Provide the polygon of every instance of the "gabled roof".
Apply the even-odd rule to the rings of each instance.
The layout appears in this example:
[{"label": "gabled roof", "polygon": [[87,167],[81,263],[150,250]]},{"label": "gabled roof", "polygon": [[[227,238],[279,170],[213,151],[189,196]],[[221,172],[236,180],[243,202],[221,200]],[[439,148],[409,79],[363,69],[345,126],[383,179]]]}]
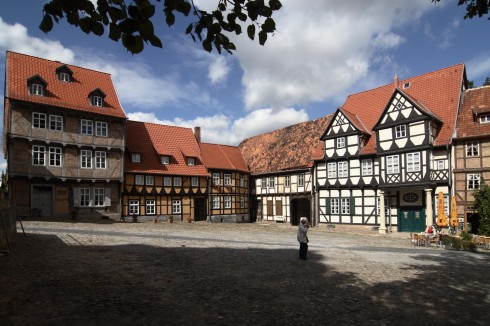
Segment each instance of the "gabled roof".
[{"label": "gabled roof", "polygon": [[248,173],[249,171],[242,155],[239,147],[235,146],[223,145],[217,144],[201,143],[200,145],[202,158],[206,167],[209,169],[234,170]]},{"label": "gabled roof", "polygon": [[320,138],[333,115],[328,116],[278,129],[271,132],[245,139],[239,146],[246,163],[252,174],[260,174],[308,168],[312,166],[312,157],[317,148],[322,145]]},{"label": "gabled roof", "polygon": [[[8,51],[6,57],[6,80],[5,97],[12,101],[14,100],[51,106],[66,109],[92,113],[119,118],[127,118],[119,102],[110,74],[53,61],[32,56]],[[37,75],[46,82],[46,96],[40,96],[30,95],[27,88],[27,79]],[[104,107],[92,106],[87,98],[92,91],[98,89],[105,95],[104,103]],[[60,66],[66,66],[66,68],[73,72],[73,82],[63,82],[58,79],[56,73]]]},{"label": "gabled roof", "polygon": [[[192,129],[188,128],[133,121],[127,121],[126,130],[126,144],[129,153],[125,160],[125,167],[124,169],[126,173],[145,173],[169,175],[203,176],[207,176],[207,169],[201,162],[201,157],[198,143],[193,133]],[[168,155],[172,156],[170,164],[166,165],[161,164],[160,155]],[[141,154],[141,163],[136,163],[132,162],[130,153],[137,153]],[[186,156],[194,157],[198,159],[194,166],[187,165]]]},{"label": "gabled roof", "polygon": [[[404,89],[402,93],[406,94],[421,107],[437,116],[443,124],[434,142],[434,145],[445,145],[451,143],[451,139],[455,126],[456,117],[458,109],[461,89],[464,82],[466,82],[465,73],[465,68],[463,64],[459,64],[442,69],[400,81],[395,86],[393,83],[363,92],[351,95],[347,99],[342,108],[343,111],[347,111],[356,115],[366,128],[371,131],[385,109],[396,88],[400,85],[409,83],[409,87]],[[374,131],[369,139],[365,147],[361,150],[361,154],[372,154],[376,153],[376,137]]]},{"label": "gabled roof", "polygon": [[370,135],[371,135],[371,133],[364,125],[357,115],[354,114],[348,111],[341,108],[338,108],[333,114],[333,115],[324,131],[324,132],[321,137],[321,139],[323,139],[327,138],[327,134],[329,130],[334,122],[338,114],[341,113],[345,116],[358,131],[365,134]]},{"label": "gabled roof", "polygon": [[456,131],[456,138],[466,138],[484,136],[490,137],[490,123],[486,123],[480,124],[478,116],[479,113],[490,113],[490,86],[484,86],[479,88],[469,89],[464,92],[461,108],[459,113]]}]

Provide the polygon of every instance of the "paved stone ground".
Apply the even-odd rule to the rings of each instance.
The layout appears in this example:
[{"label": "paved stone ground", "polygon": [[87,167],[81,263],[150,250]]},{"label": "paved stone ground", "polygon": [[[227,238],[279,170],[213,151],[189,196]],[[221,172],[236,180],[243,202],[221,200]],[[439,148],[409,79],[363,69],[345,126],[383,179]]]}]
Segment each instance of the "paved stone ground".
[{"label": "paved stone ground", "polygon": [[295,227],[282,224],[138,223],[120,223],[108,221],[66,222],[24,221],[26,236],[18,236],[9,255],[0,255],[0,325],[333,325],[488,325],[490,318],[490,252],[475,253],[449,251],[435,247],[425,248],[413,247],[405,234],[382,236],[338,233],[319,227],[310,230],[309,261],[299,261]]}]

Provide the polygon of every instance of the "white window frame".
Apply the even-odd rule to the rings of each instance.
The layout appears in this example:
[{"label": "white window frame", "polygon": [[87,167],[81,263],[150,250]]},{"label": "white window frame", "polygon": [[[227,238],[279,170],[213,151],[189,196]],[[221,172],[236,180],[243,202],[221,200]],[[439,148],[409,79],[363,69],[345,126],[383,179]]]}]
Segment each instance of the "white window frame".
[{"label": "white window frame", "polygon": [[108,137],[108,123],[106,122],[100,121],[96,121],[95,124],[96,136],[101,137]]},{"label": "white window frame", "polygon": [[[390,208],[389,197],[385,196],[384,198],[385,208],[385,217],[388,217],[390,212]],[[376,211],[378,216],[380,216],[380,198],[378,195],[376,205]]]},{"label": "white window frame", "polygon": [[154,176],[152,175],[146,175],[145,178],[145,184],[148,185],[153,186],[154,184]]},{"label": "white window frame", "polygon": [[49,150],[49,163],[48,161],[49,166],[57,167],[61,167],[62,165],[62,148],[58,147],[50,147]]},{"label": "white window frame", "polygon": [[327,164],[328,176],[328,178],[337,178],[337,164],[335,162],[331,162]]},{"label": "white window frame", "polygon": [[90,188],[80,188],[79,190],[80,206],[83,207],[90,207]]},{"label": "white window frame", "polygon": [[350,198],[341,198],[340,202],[341,206],[341,215],[350,215]]},{"label": "white window frame", "polygon": [[242,196],[240,198],[240,208],[245,208],[245,198],[246,197]]},{"label": "white window frame", "polygon": [[239,183],[240,187],[244,187],[245,185],[245,179],[243,175],[240,175],[240,179]]},{"label": "white window frame", "polygon": [[199,178],[197,177],[192,177],[191,180],[191,186],[196,187],[200,186],[199,185]]},{"label": "white window frame", "polygon": [[169,165],[170,161],[170,157],[168,156],[163,155],[161,156],[160,157],[160,163],[163,165]]},{"label": "white window frame", "polygon": [[43,85],[38,83],[32,83],[30,88],[31,94],[31,95],[40,96],[44,96],[45,90]]},{"label": "white window frame", "polygon": [[481,115],[480,118],[480,123],[490,123],[490,114],[484,114],[486,115]]},{"label": "white window frame", "polygon": [[102,96],[94,95],[93,95],[91,99],[91,103],[93,107],[94,106],[103,107],[103,100]]},{"label": "white window frame", "polygon": [[106,169],[107,167],[107,153],[104,151],[95,151],[95,168],[98,169]]},{"label": "white window frame", "polygon": [[471,141],[466,141],[466,157],[478,157],[479,155],[479,141],[477,140],[473,140]]},{"label": "white window frame", "polygon": [[288,175],[287,174],[284,178],[284,186],[286,187],[290,187],[291,181],[290,183],[291,177]]},{"label": "white window frame", "polygon": [[224,185],[228,186],[232,184],[231,179],[231,174],[227,173],[225,173],[223,177],[223,181]]},{"label": "white window frame", "polygon": [[129,200],[128,205],[129,207],[128,212],[129,214],[127,215],[139,215],[139,200]]},{"label": "white window frame", "polygon": [[166,187],[172,186],[172,178],[167,176],[165,176],[164,179],[164,186],[168,186]]},{"label": "white window frame", "polygon": [[104,188],[95,188],[93,189],[94,199],[94,206],[99,207],[105,206],[105,193]]},{"label": "white window frame", "polygon": [[407,172],[418,172],[421,170],[420,153],[418,152],[414,153],[407,153],[406,156],[406,166]]},{"label": "white window frame", "polygon": [[373,175],[373,161],[370,159],[365,159],[361,160],[361,175],[364,176],[369,176]]},{"label": "white window frame", "polygon": [[147,215],[155,215],[156,213],[156,201],[153,199],[147,199],[145,203],[145,211]]},{"label": "white window frame", "polygon": [[340,137],[336,139],[336,148],[345,148],[346,146],[346,141],[345,137]]},{"label": "white window frame", "polygon": [[173,178],[173,182],[174,186],[182,186],[182,181],[181,177],[177,176]]},{"label": "white window frame", "polygon": [[144,185],[144,175],[135,175],[135,181],[134,179],[135,185]]},{"label": "white window frame", "polygon": [[261,178],[261,188],[263,189],[267,187],[267,179],[265,178]]},{"label": "white window frame", "polygon": [[195,158],[193,157],[188,157],[187,160],[187,165],[190,166],[194,166],[195,164]]},{"label": "white window frame", "polygon": [[340,209],[339,198],[331,198],[330,201],[330,214],[334,215],[338,215],[340,213]]},{"label": "white window frame", "polygon": [[220,173],[213,173],[212,176],[212,181],[214,186],[219,186],[220,184]]},{"label": "white window frame", "polygon": [[33,145],[32,148],[32,165],[39,166],[45,166],[46,164],[46,150],[45,146]]},{"label": "white window frame", "polygon": [[348,162],[346,161],[341,161],[343,162],[338,162],[338,167],[337,165],[338,171],[338,178],[348,177]]},{"label": "white window frame", "polygon": [[83,148],[80,152],[80,167],[84,169],[91,169],[92,167],[92,151],[90,150],[83,150]]},{"label": "white window frame", "polygon": [[220,197],[218,196],[213,196],[212,201],[212,208],[215,209],[220,209]]},{"label": "white window frame", "polygon": [[80,129],[81,134],[86,135],[93,135],[93,120],[81,119],[81,131]]},{"label": "white window frame", "polygon": [[64,82],[70,82],[70,75],[68,73],[64,72],[59,72],[58,75],[58,80]]},{"label": "white window frame", "polygon": [[56,131],[63,131],[63,117],[58,115],[50,115],[49,118],[49,130]]},{"label": "white window frame", "polygon": [[270,177],[266,180],[268,180],[268,187],[272,189],[276,188],[275,187],[275,179],[274,177]]},{"label": "white window frame", "polygon": [[303,174],[299,174],[298,177],[298,186],[300,187],[304,187],[305,183],[305,175]]},{"label": "white window frame", "polygon": [[480,189],[480,184],[481,176],[479,173],[474,173],[476,174],[467,174],[467,189],[470,190]]},{"label": "white window frame", "polygon": [[227,209],[231,209],[232,207],[232,201],[231,196],[224,196],[224,208]]},{"label": "white window frame", "polygon": [[436,169],[439,170],[445,170],[445,161],[441,159],[439,160],[437,160],[436,163]]},{"label": "white window frame", "polygon": [[407,134],[406,129],[407,131],[406,125],[397,125],[399,126],[395,126],[395,138],[403,138],[407,136]]},{"label": "white window frame", "polygon": [[131,161],[134,163],[140,163],[141,161],[141,154],[137,153],[133,153],[132,155],[131,153]]},{"label": "white window frame", "polygon": [[397,174],[400,172],[399,155],[394,155],[390,156],[387,156],[386,159],[386,173],[389,174]]},{"label": "white window frame", "polygon": [[32,127],[36,129],[46,129],[47,123],[47,118],[45,113],[33,112],[32,115]]}]

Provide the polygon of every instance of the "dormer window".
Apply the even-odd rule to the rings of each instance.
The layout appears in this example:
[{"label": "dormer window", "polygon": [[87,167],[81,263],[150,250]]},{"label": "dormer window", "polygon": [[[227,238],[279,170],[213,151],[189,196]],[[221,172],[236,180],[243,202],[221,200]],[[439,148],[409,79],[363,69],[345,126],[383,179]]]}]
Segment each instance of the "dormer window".
[{"label": "dormer window", "polygon": [[89,96],[90,103],[92,106],[103,107],[104,105],[104,99],[106,95],[99,89],[98,88],[90,92],[88,98]]},{"label": "dormer window", "polygon": [[486,115],[481,115],[480,118],[480,123],[490,123],[490,114],[484,114]]},{"label": "dormer window", "polygon": [[66,65],[62,65],[56,69],[56,73],[58,77],[58,80],[64,82],[71,82],[73,73],[71,69]]},{"label": "dormer window", "polygon": [[32,77],[27,80],[28,90],[31,95],[41,96],[45,96],[46,90],[47,82],[38,75]]},{"label": "dormer window", "polygon": [[137,153],[133,153],[131,156],[131,159],[133,163],[140,163],[141,161],[141,154]]},{"label": "dormer window", "polygon": [[410,83],[408,82],[403,84],[403,89],[406,89],[410,87]]},{"label": "dormer window", "polygon": [[170,161],[170,157],[168,156],[161,156],[160,158],[161,164],[165,165],[169,165]]},{"label": "dormer window", "polygon": [[195,164],[195,158],[191,157],[188,157],[187,160],[187,165],[190,166],[194,166]]}]

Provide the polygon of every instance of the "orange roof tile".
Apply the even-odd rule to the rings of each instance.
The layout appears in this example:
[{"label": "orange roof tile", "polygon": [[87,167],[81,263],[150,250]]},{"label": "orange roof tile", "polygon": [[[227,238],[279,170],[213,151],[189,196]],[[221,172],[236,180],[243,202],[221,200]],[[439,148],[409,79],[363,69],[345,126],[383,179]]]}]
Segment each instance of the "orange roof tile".
[{"label": "orange roof tile", "polygon": [[[134,121],[128,121],[126,127],[126,146],[129,152],[125,160],[125,172],[138,173],[145,173],[171,175],[207,176],[207,170],[202,161],[198,144],[191,128],[187,128]],[[171,155],[170,164],[166,165],[161,164],[159,155]],[[131,153],[141,153],[141,163],[132,162],[131,157]],[[195,165],[191,166],[187,165],[186,156],[197,158]]]},{"label": "orange roof tile", "polygon": [[312,166],[312,158],[317,149],[321,144],[320,138],[329,122],[332,115],[301,123],[275,130],[271,132],[246,139],[239,145],[243,156],[252,174],[258,174],[308,168]]},{"label": "orange roof tile", "polygon": [[[458,110],[460,93],[462,85],[465,79],[465,68],[463,64],[456,65],[425,74],[399,81],[398,85],[403,85],[409,82],[409,87],[403,89],[403,92],[409,96],[419,105],[423,105],[423,109],[434,114],[443,124],[442,128],[434,142],[435,145],[443,145],[450,144],[453,131],[455,127],[456,115]],[[342,107],[342,111],[347,111],[357,116],[366,128],[371,131],[375,125],[388,104],[388,102],[395,90],[393,83],[349,96]],[[361,154],[372,154],[376,153],[376,141],[375,133],[371,132],[372,136],[369,139],[366,145],[362,150]]]},{"label": "orange roof tile", "polygon": [[242,155],[239,147],[235,146],[205,143],[200,143],[202,157],[205,165],[209,169],[233,170],[245,172],[249,172],[249,171]]},{"label": "orange roof tile", "polygon": [[484,136],[490,136],[490,123],[479,123],[476,113],[490,113],[490,86],[480,87],[466,90],[464,94],[460,111],[458,118],[456,138],[464,138]]},{"label": "orange roof tile", "polygon": [[[8,51],[6,58],[6,86],[5,97],[11,100],[16,100],[53,106],[61,108],[74,110],[121,118],[127,118],[119,102],[110,74],[58,62],[18,53]],[[46,90],[46,96],[38,96],[29,94],[27,86],[27,80],[37,75],[47,83]],[[88,98],[89,94],[97,88],[105,94],[104,101],[104,107],[92,106]],[[65,82],[58,80],[56,73],[58,67],[65,66],[73,73],[73,82]]]}]

